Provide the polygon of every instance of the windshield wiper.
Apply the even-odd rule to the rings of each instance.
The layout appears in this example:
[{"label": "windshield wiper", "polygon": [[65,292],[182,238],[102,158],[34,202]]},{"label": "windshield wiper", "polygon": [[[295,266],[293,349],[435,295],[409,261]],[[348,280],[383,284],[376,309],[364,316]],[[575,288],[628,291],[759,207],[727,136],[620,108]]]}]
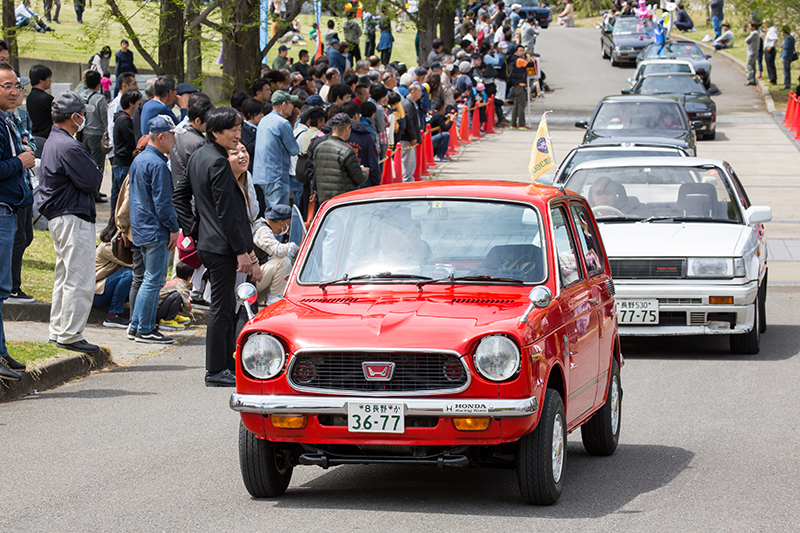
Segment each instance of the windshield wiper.
[{"label": "windshield wiper", "polygon": [[448,281],[452,284],[458,281],[486,281],[512,283],[522,283],[524,281],[516,278],[498,277],[487,275],[471,275],[455,277],[452,273],[449,276],[437,279],[430,279],[418,282],[416,287],[421,291],[423,286],[434,283]]},{"label": "windshield wiper", "polygon": [[643,223],[648,223],[654,221],[668,220],[675,222],[691,222],[714,223],[738,223],[737,221],[726,219],[720,219],[704,217],[671,216],[651,216],[640,221]]},{"label": "windshield wiper", "polygon": [[595,217],[598,222],[615,222],[636,221],[640,221],[643,219],[639,217],[615,216],[608,216],[606,217]]},{"label": "windshield wiper", "polygon": [[431,280],[432,278],[420,275],[394,273],[388,272],[382,272],[378,273],[366,274],[350,277],[345,273],[341,278],[321,283],[318,286],[324,293],[326,288],[330,285],[341,283],[346,283],[352,281],[367,279],[418,279]]}]

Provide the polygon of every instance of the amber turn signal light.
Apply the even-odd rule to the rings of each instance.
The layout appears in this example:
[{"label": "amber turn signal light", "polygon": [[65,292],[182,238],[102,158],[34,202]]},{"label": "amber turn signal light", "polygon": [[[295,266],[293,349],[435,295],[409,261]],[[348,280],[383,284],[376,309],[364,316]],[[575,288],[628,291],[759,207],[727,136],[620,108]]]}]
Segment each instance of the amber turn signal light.
[{"label": "amber turn signal light", "polygon": [[462,431],[480,431],[488,429],[490,422],[490,418],[486,417],[482,417],[478,418],[453,418],[453,423],[456,429]]},{"label": "amber turn signal light", "polygon": [[733,305],[735,299],[731,296],[709,296],[709,304],[714,305]]},{"label": "amber turn signal light", "polygon": [[277,428],[290,429],[302,429],[306,426],[307,420],[306,415],[298,415],[291,414],[287,415],[271,415],[272,425]]}]

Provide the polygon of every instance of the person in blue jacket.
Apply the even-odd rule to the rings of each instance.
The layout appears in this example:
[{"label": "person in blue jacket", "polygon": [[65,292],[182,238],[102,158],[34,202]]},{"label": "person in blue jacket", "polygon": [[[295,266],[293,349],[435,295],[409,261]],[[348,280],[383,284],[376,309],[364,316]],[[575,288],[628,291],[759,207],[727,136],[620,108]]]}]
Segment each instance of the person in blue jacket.
[{"label": "person in blue jacket", "polygon": [[782,30],[785,36],[784,40],[783,49],[780,57],[782,58],[783,62],[784,83],[783,90],[790,90],[791,80],[791,63],[795,58],[796,49],[795,44],[795,39],[791,33],[791,28],[788,26],[784,26]]},{"label": "person in blue jacket", "polygon": [[360,123],[361,115],[360,106],[354,102],[347,102],[341,106],[340,111],[348,115],[353,123],[351,133],[346,143],[353,147],[359,160],[360,165],[369,169],[368,178],[359,188],[364,188],[381,184],[381,172],[377,149],[374,139],[366,125]]},{"label": "person in blue jacket", "polygon": [[[150,120],[157,116],[162,115],[169,116],[176,125],[188,115],[188,99],[186,96],[177,94],[177,84],[175,79],[171,76],[165,76],[159,76],[154,83],[154,98],[145,102],[142,107],[140,123],[142,136],[149,134],[149,124]],[[171,109],[174,105],[178,105],[180,109],[181,115],[180,119],[174,115]]]}]

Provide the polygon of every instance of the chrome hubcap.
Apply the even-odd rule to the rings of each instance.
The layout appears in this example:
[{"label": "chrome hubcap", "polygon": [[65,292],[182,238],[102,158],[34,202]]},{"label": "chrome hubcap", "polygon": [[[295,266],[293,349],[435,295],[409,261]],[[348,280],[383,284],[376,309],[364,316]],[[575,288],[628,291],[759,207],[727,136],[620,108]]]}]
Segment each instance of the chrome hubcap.
[{"label": "chrome hubcap", "polygon": [[555,483],[559,483],[562,472],[565,453],[564,428],[562,416],[559,413],[554,420],[552,440],[552,464],[553,478]]},{"label": "chrome hubcap", "polygon": [[611,405],[611,426],[612,434],[616,435],[618,430],[620,415],[619,386],[617,376],[613,376],[611,383],[610,397]]}]

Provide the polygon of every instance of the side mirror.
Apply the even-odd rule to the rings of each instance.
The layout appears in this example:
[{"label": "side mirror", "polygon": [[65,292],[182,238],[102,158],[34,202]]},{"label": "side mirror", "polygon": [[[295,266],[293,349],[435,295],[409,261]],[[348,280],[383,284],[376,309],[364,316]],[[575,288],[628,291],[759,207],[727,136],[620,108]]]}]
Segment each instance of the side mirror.
[{"label": "side mirror", "polygon": [[772,218],[771,208],[768,206],[752,206],[746,209],[745,214],[748,225],[753,225],[759,223],[769,222]]},{"label": "side mirror", "polygon": [[710,60],[712,57],[711,55],[707,54],[705,54],[704,57],[706,60]]},{"label": "side mirror", "polygon": [[519,323],[523,324],[527,323],[530,313],[535,309],[543,309],[548,307],[552,302],[552,292],[545,286],[537,286],[532,289],[529,294],[529,298],[530,304],[523,316],[519,319]]},{"label": "side mirror", "polygon": [[588,129],[588,122],[584,120],[580,120],[575,122],[575,127],[584,129]]},{"label": "side mirror", "polygon": [[629,84],[630,85],[632,86],[634,84],[633,80],[634,79],[629,77],[629,78],[626,79],[626,80]]},{"label": "side mirror", "polygon": [[703,128],[703,123],[704,122],[695,120],[696,121],[692,121],[691,126],[692,130],[699,130]]},{"label": "side mirror", "polygon": [[632,94],[632,89],[628,88],[626,88],[621,90],[621,94],[628,95]]},{"label": "side mirror", "polygon": [[236,299],[245,306],[249,319],[253,319],[255,315],[252,309],[251,305],[256,302],[258,294],[255,286],[250,283],[243,283],[236,288]]}]

